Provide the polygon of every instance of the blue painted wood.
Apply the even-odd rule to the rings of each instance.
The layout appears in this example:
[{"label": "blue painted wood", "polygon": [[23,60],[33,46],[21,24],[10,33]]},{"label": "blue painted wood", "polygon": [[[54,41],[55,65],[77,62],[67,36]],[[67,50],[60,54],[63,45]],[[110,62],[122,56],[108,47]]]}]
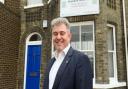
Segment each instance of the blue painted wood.
[{"label": "blue painted wood", "polygon": [[26,80],[26,89],[39,89],[40,81],[40,71],[41,57],[41,45],[29,45],[28,48],[27,61],[27,65]]}]

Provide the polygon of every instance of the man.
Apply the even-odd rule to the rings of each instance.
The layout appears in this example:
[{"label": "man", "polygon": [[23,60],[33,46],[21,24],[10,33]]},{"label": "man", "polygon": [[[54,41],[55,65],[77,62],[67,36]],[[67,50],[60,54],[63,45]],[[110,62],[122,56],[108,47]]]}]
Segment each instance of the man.
[{"label": "man", "polygon": [[87,56],[80,52],[75,50],[70,46],[71,36],[69,23],[67,19],[65,18],[57,18],[53,20],[52,20],[51,24],[52,32],[53,43],[55,48],[55,54],[53,58],[50,61],[48,65],[44,82],[43,87],[43,89],[92,89],[92,83],[93,75],[90,62]]}]

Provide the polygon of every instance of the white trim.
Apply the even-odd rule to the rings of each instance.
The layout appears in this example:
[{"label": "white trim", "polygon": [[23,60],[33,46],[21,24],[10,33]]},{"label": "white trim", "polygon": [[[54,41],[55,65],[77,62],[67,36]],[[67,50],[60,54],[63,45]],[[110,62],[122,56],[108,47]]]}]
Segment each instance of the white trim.
[{"label": "white trim", "polygon": [[96,63],[95,54],[95,25],[93,20],[93,39],[94,43],[93,41],[94,45],[93,43],[94,47],[94,53],[93,51],[94,58],[93,62],[94,70],[94,76],[93,81],[96,82],[96,69],[95,71],[96,67]]},{"label": "white trim", "polygon": [[122,87],[126,86],[126,82],[114,82],[110,84],[93,84],[93,88],[97,88],[106,89],[111,88]]},{"label": "white trim", "polygon": [[26,44],[29,45],[39,45],[43,43],[40,41],[32,41]]},{"label": "white trim", "polygon": [[124,26],[124,30],[125,42],[125,48],[126,60],[126,68],[127,72],[126,70],[127,74],[127,88],[128,86],[128,48],[127,45],[128,47],[127,38],[128,33],[127,35],[127,30],[126,23],[127,25],[126,20],[126,14],[125,10],[126,12],[125,7],[125,0],[122,0],[123,10],[123,14]]},{"label": "white trim", "polygon": [[[36,32],[32,33],[28,36],[26,40],[25,53],[25,58],[24,71],[24,78],[23,89],[27,89],[25,88],[26,86],[26,76],[27,62],[27,57],[28,45],[42,45],[42,38],[40,34]],[[30,39],[32,35],[33,35],[36,34],[40,36],[41,37],[41,41],[29,41],[29,39]]]},{"label": "white trim", "polygon": [[40,7],[45,5],[42,3],[40,4],[36,4],[24,6],[24,10],[25,9],[36,7]]},{"label": "white trim", "polygon": [[[26,40],[26,44],[30,43],[29,38],[30,40],[31,36],[36,34],[40,36],[41,40],[42,40],[42,38],[40,34],[36,32],[31,33],[29,36],[28,36]],[[32,42],[32,41],[31,40],[31,42]],[[34,42],[34,41],[33,40],[33,42]]]},{"label": "white trim", "polygon": [[5,0],[0,0],[0,2],[4,4]]}]

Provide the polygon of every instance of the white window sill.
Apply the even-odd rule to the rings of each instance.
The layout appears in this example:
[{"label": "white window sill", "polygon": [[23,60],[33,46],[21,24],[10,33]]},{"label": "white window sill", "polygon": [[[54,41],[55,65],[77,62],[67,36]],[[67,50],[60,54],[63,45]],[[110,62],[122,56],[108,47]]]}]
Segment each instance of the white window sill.
[{"label": "white window sill", "polygon": [[0,0],[0,2],[4,4],[4,1],[2,0],[3,1]]},{"label": "white window sill", "polygon": [[24,6],[24,10],[25,9],[36,7],[44,6],[44,4],[36,4],[32,5]]},{"label": "white window sill", "polygon": [[103,88],[101,89],[105,88],[103,89],[112,88],[121,87],[126,86],[126,82],[112,82],[114,83],[106,84],[93,84],[93,88]]}]

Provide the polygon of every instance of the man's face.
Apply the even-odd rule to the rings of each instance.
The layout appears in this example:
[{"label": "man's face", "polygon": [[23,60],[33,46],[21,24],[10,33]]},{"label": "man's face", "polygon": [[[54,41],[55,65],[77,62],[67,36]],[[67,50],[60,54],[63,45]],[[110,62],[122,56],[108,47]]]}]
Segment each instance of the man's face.
[{"label": "man's face", "polygon": [[70,32],[65,25],[66,24],[60,24],[58,25],[53,27],[52,32],[53,43],[55,48],[58,52],[60,52],[65,48],[66,48],[69,43],[70,43],[71,37],[71,33]]}]

